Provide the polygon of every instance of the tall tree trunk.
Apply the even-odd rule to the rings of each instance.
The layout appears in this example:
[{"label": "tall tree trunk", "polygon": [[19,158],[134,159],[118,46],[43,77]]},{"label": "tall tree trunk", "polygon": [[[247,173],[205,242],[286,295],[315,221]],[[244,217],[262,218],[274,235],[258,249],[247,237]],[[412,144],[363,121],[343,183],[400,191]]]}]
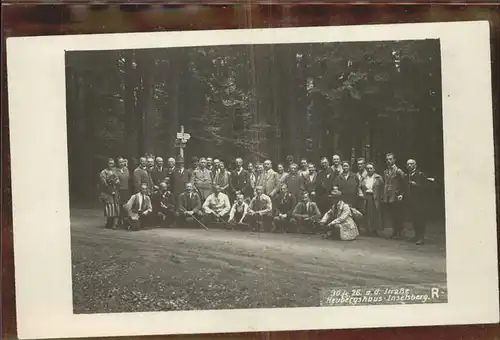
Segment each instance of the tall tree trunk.
[{"label": "tall tree trunk", "polygon": [[176,139],[176,135],[179,130],[180,104],[180,89],[182,81],[183,59],[184,53],[182,48],[175,48],[172,52],[169,68],[169,91],[168,95],[169,101],[168,110],[169,138],[170,142],[169,154],[174,155],[178,152],[174,147],[174,142]]},{"label": "tall tree trunk", "polygon": [[[125,156],[130,159],[139,155],[137,135],[137,121],[136,114],[135,79],[134,56],[133,51],[128,50],[122,57],[124,58],[124,75],[123,79],[124,83],[124,115],[126,138],[125,144],[128,152]],[[131,161],[129,165],[133,165]]]}]

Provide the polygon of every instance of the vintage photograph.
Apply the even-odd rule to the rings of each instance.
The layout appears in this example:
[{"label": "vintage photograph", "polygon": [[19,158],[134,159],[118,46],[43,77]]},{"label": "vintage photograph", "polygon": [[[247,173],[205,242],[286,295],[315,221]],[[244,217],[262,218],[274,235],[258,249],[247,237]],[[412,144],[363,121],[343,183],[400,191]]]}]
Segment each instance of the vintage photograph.
[{"label": "vintage photograph", "polygon": [[332,27],[311,27],[102,34],[8,38],[7,63],[17,332],[20,339],[37,339],[342,329],[498,323],[498,275],[490,27],[488,21]]},{"label": "vintage photograph", "polygon": [[68,160],[70,204],[73,310],[75,314],[162,311],[432,303],[447,303],[442,87],[440,39],[351,42],[262,44],[78,51],[65,52]]}]

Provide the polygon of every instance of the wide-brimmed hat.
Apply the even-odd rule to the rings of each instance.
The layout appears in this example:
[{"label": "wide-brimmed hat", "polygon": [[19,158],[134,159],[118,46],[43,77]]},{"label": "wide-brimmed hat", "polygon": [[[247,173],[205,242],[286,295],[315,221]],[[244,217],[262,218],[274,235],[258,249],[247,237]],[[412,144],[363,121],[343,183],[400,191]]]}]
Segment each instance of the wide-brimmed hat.
[{"label": "wide-brimmed hat", "polygon": [[342,193],[341,191],[336,189],[332,189],[330,192],[330,196],[337,198],[341,199],[340,198],[342,197]]}]

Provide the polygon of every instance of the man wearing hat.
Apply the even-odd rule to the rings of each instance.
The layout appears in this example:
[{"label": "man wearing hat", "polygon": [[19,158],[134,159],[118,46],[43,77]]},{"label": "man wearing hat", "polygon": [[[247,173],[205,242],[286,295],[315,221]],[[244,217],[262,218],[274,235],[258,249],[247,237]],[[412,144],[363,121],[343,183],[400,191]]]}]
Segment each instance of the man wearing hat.
[{"label": "man wearing hat", "polygon": [[174,171],[172,175],[172,182],[171,184],[173,193],[176,200],[184,190],[187,182],[191,181],[191,175],[187,168],[186,170],[184,164],[184,160],[182,157],[178,156],[176,160],[176,166]]},{"label": "man wearing hat", "polygon": [[320,224],[328,229],[323,238],[331,238],[344,241],[350,240],[354,240],[359,234],[356,224],[353,219],[351,210],[348,204],[344,203],[342,198],[342,194],[339,190],[338,186],[335,185],[332,190],[330,196],[333,203],[331,208],[323,217],[320,222]]}]

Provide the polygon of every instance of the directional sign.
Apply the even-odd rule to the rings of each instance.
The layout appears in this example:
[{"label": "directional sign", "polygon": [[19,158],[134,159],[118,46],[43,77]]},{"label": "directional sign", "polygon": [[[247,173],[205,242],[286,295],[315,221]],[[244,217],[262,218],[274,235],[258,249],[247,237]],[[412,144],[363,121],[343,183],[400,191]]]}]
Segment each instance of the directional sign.
[{"label": "directional sign", "polygon": [[179,148],[179,152],[181,157],[183,158],[184,156],[184,150],[183,150],[186,146],[187,141],[191,138],[191,135],[189,133],[185,133],[184,130],[184,126],[181,126],[180,132],[177,133],[177,138],[175,141],[174,147]]}]

